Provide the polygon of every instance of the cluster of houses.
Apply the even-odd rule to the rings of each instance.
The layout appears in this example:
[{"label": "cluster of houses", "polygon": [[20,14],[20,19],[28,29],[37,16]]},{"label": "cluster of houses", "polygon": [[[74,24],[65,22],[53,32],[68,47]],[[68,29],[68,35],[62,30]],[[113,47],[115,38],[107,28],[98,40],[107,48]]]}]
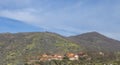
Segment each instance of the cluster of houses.
[{"label": "cluster of houses", "polygon": [[[79,58],[86,58],[86,60],[91,60],[91,59],[90,55],[89,57],[87,53],[83,52],[80,52],[76,54],[74,53],[66,53],[65,55],[55,54],[54,55],[43,53],[45,54],[40,55],[40,58],[39,56],[37,60],[32,60],[28,61],[31,63],[29,64],[36,62],[45,61],[58,60],[63,60],[66,56],[69,60],[73,61],[71,60],[79,60]],[[99,55],[104,55],[104,53],[103,52],[99,52]]]},{"label": "cluster of houses", "polygon": [[51,55],[45,54],[41,55],[40,59],[38,60],[42,61],[46,61],[57,60],[62,60],[66,57],[70,60],[79,60],[80,57],[88,57],[88,55],[87,54],[83,52],[80,52],[76,54],[72,53],[66,53],[65,55],[61,55],[57,54]]}]

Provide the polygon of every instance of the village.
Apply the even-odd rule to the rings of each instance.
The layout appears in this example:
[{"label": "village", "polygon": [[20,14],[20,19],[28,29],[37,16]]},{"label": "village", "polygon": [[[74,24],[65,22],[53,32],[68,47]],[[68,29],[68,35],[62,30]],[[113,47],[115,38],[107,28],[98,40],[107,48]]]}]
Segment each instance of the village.
[{"label": "village", "polygon": [[77,54],[71,53],[66,53],[65,55],[61,55],[57,54],[51,55],[43,54],[40,59],[40,61],[45,61],[58,60],[62,60],[66,57],[70,60],[79,60],[79,57],[88,57],[88,55],[83,52],[81,52]]},{"label": "village", "polygon": [[[69,52],[69,53],[64,54],[66,55],[54,54],[47,54],[45,53],[37,57],[33,57],[29,60],[27,64],[29,64],[27,65],[31,64],[35,65],[33,63],[37,62],[41,62],[42,60],[42,62],[56,60],[63,60],[67,58],[67,59],[71,61],[78,60],[81,58],[85,58],[86,61],[89,61],[93,58],[91,57],[86,53],[84,52],[75,53],[77,54],[73,53]],[[104,56],[104,53],[102,52],[97,53],[102,56]]]}]

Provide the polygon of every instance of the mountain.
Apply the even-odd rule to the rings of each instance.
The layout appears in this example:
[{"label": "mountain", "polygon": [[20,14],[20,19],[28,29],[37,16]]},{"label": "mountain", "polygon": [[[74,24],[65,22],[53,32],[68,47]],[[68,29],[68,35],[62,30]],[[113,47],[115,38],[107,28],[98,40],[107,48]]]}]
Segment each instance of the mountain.
[{"label": "mountain", "polygon": [[81,51],[90,52],[101,52],[99,51],[106,52],[112,52],[112,53],[120,51],[120,41],[115,40],[107,37],[99,33],[95,32],[90,32],[74,36],[66,37],[60,35],[55,33],[47,32],[24,32],[22,33],[1,33],[0,36],[0,64],[3,65],[24,65],[24,64],[27,60],[29,58],[34,56],[38,56],[45,53],[50,54],[62,54],[62,55],[68,52],[70,52],[77,53]]},{"label": "mountain", "polygon": [[55,54],[53,53],[65,54],[67,52],[77,52],[83,49],[82,48],[82,47],[75,43],[68,40],[64,37],[60,35],[55,33],[45,32],[27,32],[29,33],[25,32],[27,33],[16,33],[12,34],[10,33],[6,33],[0,34],[0,64],[5,65],[23,65],[27,58],[31,57],[32,56],[39,56],[41,54],[46,53]]},{"label": "mountain", "polygon": [[88,51],[98,51],[111,52],[115,52],[120,51],[120,41],[109,38],[97,32],[87,32],[89,33],[79,34],[81,35],[71,36],[67,38],[75,42],[83,47]]}]

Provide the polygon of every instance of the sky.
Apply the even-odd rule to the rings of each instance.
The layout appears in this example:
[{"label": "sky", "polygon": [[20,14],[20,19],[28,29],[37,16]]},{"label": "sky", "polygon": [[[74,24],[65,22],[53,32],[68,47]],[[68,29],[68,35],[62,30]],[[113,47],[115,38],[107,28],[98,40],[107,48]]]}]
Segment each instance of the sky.
[{"label": "sky", "polygon": [[[3,28],[5,32],[21,32],[45,31],[55,32],[60,34],[63,35],[67,36],[80,34],[82,33],[95,31],[103,34],[107,36],[115,39],[120,40],[120,29],[119,31],[120,25],[120,0],[0,0],[0,19],[5,18],[19,22],[17,23],[13,23],[11,24],[12,21],[10,21],[6,24],[5,22],[4,24],[2,23],[8,20],[0,21],[0,32],[3,32]],[[7,26],[8,24],[12,26]],[[18,30],[21,26],[22,28]],[[21,22],[23,23],[25,24],[21,24]],[[16,27],[13,26],[17,25],[16,26]],[[6,28],[8,29],[5,29]]]}]

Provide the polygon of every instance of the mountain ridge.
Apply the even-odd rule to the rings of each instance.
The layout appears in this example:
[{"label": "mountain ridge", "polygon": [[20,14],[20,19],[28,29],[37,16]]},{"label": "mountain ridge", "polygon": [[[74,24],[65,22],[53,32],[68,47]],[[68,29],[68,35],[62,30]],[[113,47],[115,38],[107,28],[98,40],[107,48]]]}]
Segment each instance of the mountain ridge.
[{"label": "mountain ridge", "polygon": [[81,50],[82,48],[76,44],[72,42],[67,40],[67,39],[62,36],[61,36],[58,34],[47,32],[32,32],[30,33],[18,33],[12,34],[14,33],[10,34],[12,33],[6,34],[0,34],[0,49],[1,47],[0,51],[1,49],[0,54],[1,52],[0,57],[0,64],[4,65],[8,65],[6,64],[6,60],[8,64],[12,63],[14,65],[14,64],[16,65],[20,64],[18,65],[23,65],[24,63],[23,61],[27,60],[25,59],[30,57],[33,56],[34,56],[45,53],[49,53],[51,54],[56,53],[63,54],[67,52],[77,52]]},{"label": "mountain ridge", "polygon": [[[56,33],[50,32],[23,32],[19,33],[8,33],[0,34],[0,64],[5,65],[10,64],[10,63],[14,65],[23,65],[26,60],[26,58],[28,58],[32,56],[37,56],[44,53],[55,54],[53,53],[64,54],[68,52],[71,52],[76,53],[81,51],[90,52],[88,53],[95,52],[101,52],[99,51],[106,52],[112,52],[112,53],[120,51],[120,42],[107,37],[99,33],[94,32],[89,33],[85,33],[80,35],[70,37],[66,37]],[[7,60],[7,64],[6,62]]]},{"label": "mountain ridge", "polygon": [[[120,48],[119,49],[120,45],[120,41],[118,40],[113,39],[101,34],[97,32],[87,32],[89,33],[84,33],[79,35],[73,36],[68,37],[69,39],[85,47],[90,50],[91,50],[91,47],[90,49],[88,46],[92,46],[90,47],[95,46],[96,46],[100,48],[100,46],[104,48],[105,50],[108,49],[106,50],[112,49],[110,50],[117,48],[119,52]],[[92,49],[93,50],[96,48],[94,48]],[[114,49],[113,51],[115,51]],[[109,48],[109,46],[110,46],[110,47]],[[107,47],[108,47],[108,48],[107,49]]]}]

